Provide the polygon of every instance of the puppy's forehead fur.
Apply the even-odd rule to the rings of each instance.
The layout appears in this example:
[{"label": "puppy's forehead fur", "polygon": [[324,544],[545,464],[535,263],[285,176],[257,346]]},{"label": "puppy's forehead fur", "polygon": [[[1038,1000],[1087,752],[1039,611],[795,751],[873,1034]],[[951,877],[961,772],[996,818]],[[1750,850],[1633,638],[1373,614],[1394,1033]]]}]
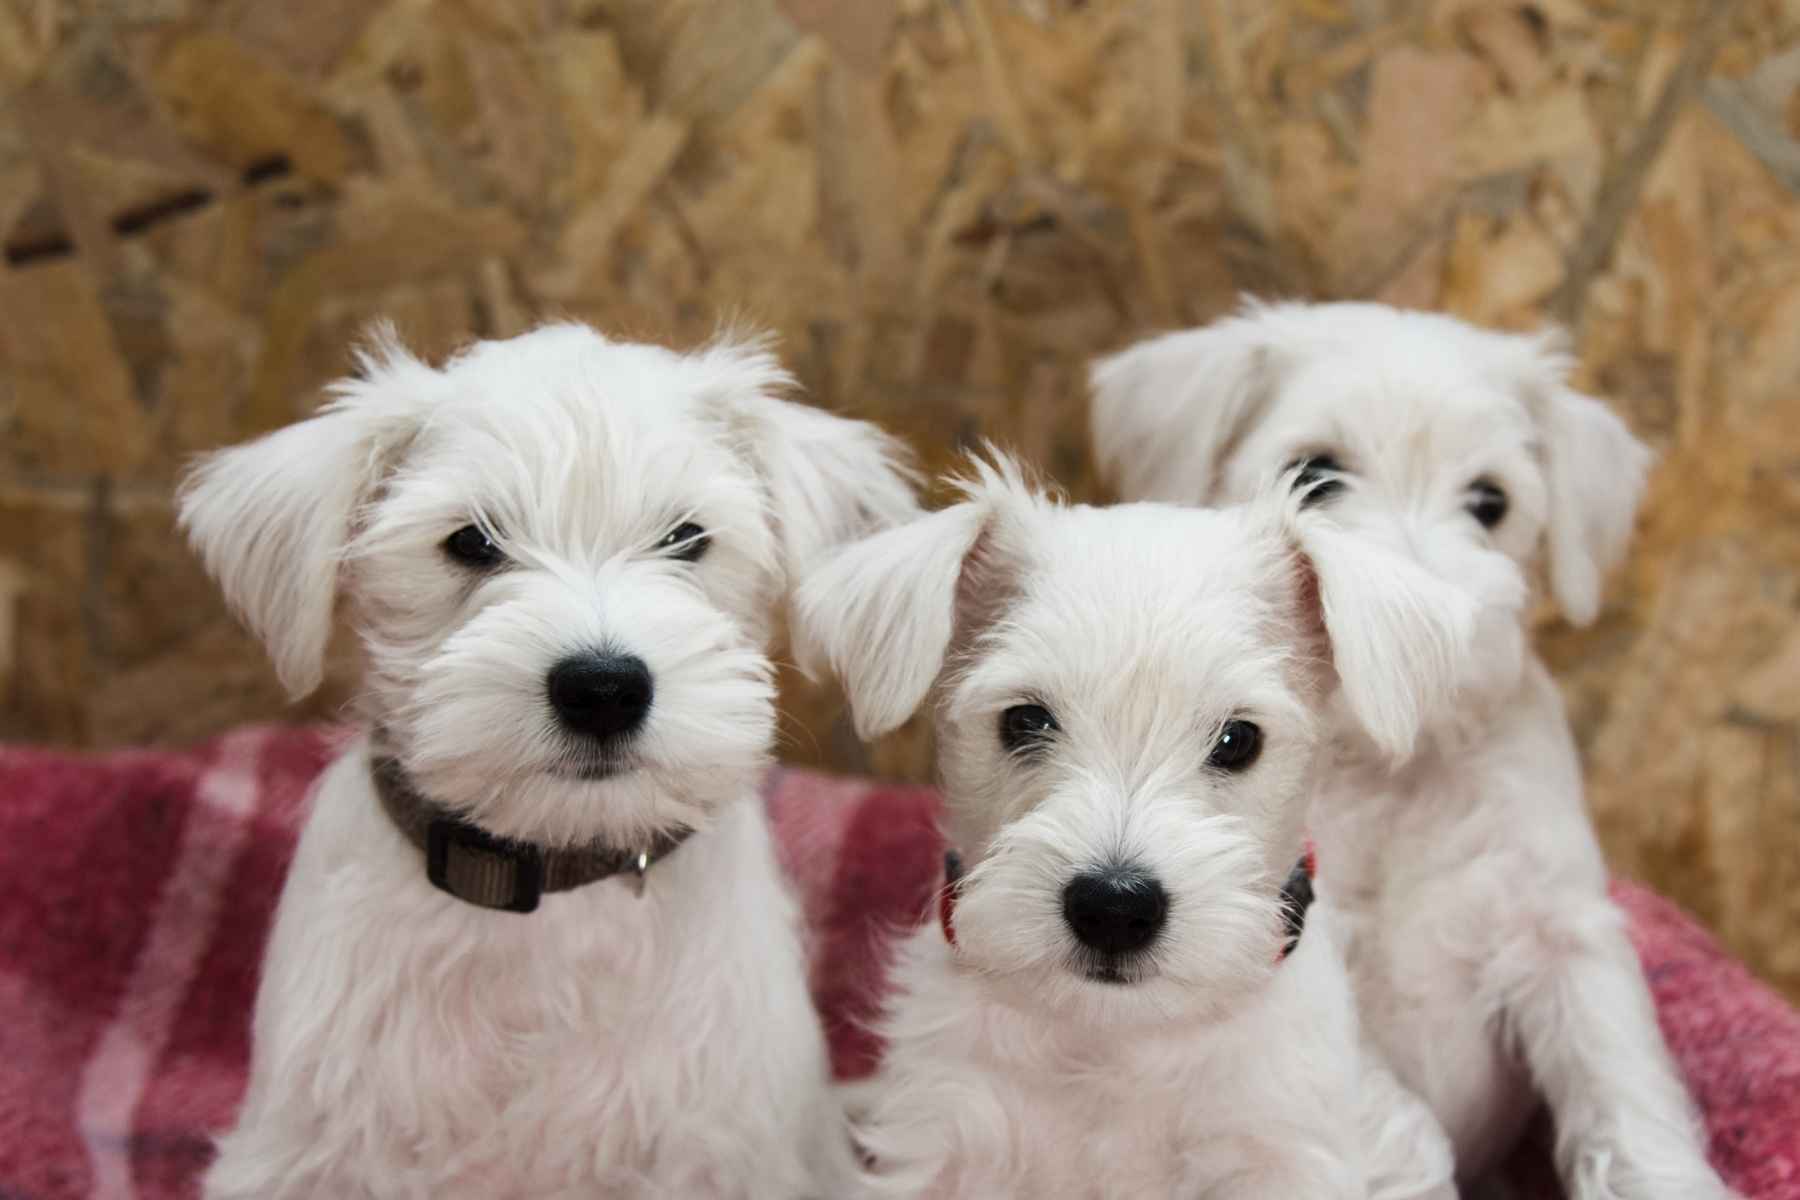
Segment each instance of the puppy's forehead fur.
[{"label": "puppy's forehead fur", "polygon": [[965,703],[1034,700],[1077,707],[1116,739],[1126,724],[1140,729],[1169,708],[1199,724],[1214,724],[1244,709],[1285,710],[1292,702],[1285,671],[1296,613],[1298,571],[1277,524],[1245,509],[1206,510],[1147,503],[1107,507],[1034,505],[1012,515],[1023,549],[1009,603],[973,648],[973,660],[959,678]]},{"label": "puppy's forehead fur", "polygon": [[1559,351],[1556,341],[1540,336],[1521,336],[1485,330],[1444,314],[1397,309],[1374,303],[1342,302],[1325,304],[1280,304],[1251,306],[1246,317],[1266,329],[1281,345],[1305,352],[1349,351],[1375,362],[1436,373],[1446,380],[1465,378],[1472,371],[1490,370],[1514,373],[1529,369],[1530,359],[1546,351]]},{"label": "puppy's forehead fur", "polygon": [[1459,497],[1480,478],[1502,486],[1514,497],[1517,519],[1507,534],[1524,527],[1534,536],[1543,503],[1542,465],[1534,423],[1517,394],[1478,378],[1440,378],[1412,363],[1389,367],[1329,355],[1298,368],[1276,390],[1269,420],[1243,436],[1239,453],[1224,469],[1232,494],[1243,494],[1289,463],[1319,453],[1329,454],[1360,480],[1374,484],[1392,505],[1456,515]]},{"label": "puppy's forehead fur", "polygon": [[418,427],[389,483],[378,525],[480,520],[505,539],[581,554],[612,553],[622,546],[659,537],[683,521],[696,520],[710,531],[732,530],[736,544],[750,537],[757,558],[770,553],[762,527],[763,498],[753,467],[734,449],[733,430],[716,403],[735,394],[784,388],[787,378],[766,354],[753,347],[720,347],[698,356],[682,356],[656,346],[610,342],[589,328],[549,326],[504,342],[481,343],[439,371]]},{"label": "puppy's forehead fur", "polygon": [[1434,314],[1396,312],[1375,306],[1345,305],[1280,314],[1280,326],[1274,420],[1262,422],[1246,439],[1246,443],[1278,439],[1290,444],[1283,450],[1340,449],[1356,454],[1358,470],[1414,478],[1527,465],[1537,448],[1538,430],[1521,390],[1527,368],[1520,339],[1489,333]]}]

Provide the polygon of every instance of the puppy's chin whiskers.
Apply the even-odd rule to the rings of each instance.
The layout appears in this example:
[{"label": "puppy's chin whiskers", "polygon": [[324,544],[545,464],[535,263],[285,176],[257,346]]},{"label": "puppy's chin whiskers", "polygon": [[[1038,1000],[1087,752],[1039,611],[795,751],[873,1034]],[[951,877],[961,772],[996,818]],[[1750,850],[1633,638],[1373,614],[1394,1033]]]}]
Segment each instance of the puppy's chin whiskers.
[{"label": "puppy's chin whiskers", "polygon": [[1155,977],[1156,973],[1153,963],[1122,962],[1094,957],[1086,959],[1077,958],[1070,967],[1073,971],[1087,981],[1111,987],[1129,987]]},{"label": "puppy's chin whiskers", "polygon": [[545,773],[555,778],[579,782],[595,783],[611,780],[628,774],[637,768],[624,758],[610,758],[598,761],[578,760],[555,763]]}]

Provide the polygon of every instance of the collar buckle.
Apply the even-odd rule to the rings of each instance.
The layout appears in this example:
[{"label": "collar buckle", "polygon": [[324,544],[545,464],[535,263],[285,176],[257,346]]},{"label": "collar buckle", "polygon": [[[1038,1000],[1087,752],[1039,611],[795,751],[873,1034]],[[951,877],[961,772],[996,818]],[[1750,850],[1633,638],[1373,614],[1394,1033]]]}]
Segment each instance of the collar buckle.
[{"label": "collar buckle", "polygon": [[486,909],[528,914],[537,908],[544,888],[545,872],[543,853],[537,846],[497,837],[469,823],[445,817],[432,818],[427,827],[426,845],[427,877],[435,887],[461,900]]}]

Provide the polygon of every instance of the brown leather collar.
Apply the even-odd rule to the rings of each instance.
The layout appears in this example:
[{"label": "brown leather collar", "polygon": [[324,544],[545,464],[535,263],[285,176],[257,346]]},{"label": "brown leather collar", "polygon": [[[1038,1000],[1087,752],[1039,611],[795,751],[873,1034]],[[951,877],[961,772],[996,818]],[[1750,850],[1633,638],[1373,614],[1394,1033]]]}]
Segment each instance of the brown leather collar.
[{"label": "brown leather collar", "polygon": [[550,848],[497,836],[453,815],[421,793],[394,756],[378,755],[372,761],[372,778],[385,812],[406,839],[425,853],[427,876],[434,887],[477,907],[521,913],[534,911],[543,893],[569,890],[630,872],[641,896],[646,870],[679,847],[693,831],[683,828],[663,833],[644,846],[629,849],[598,842],[566,848]]}]

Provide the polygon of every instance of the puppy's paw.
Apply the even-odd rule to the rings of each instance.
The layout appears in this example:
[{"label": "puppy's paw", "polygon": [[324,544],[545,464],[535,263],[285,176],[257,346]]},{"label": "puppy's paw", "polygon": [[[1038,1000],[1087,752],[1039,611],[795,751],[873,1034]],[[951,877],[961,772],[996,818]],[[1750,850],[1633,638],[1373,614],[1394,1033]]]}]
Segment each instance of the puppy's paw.
[{"label": "puppy's paw", "polygon": [[1744,1200],[1739,1194],[1727,1186],[1704,1160],[1671,1161],[1676,1157],[1665,1152],[1657,1155],[1655,1162],[1628,1161],[1612,1148],[1594,1148],[1584,1155],[1568,1185],[1569,1200]]}]

